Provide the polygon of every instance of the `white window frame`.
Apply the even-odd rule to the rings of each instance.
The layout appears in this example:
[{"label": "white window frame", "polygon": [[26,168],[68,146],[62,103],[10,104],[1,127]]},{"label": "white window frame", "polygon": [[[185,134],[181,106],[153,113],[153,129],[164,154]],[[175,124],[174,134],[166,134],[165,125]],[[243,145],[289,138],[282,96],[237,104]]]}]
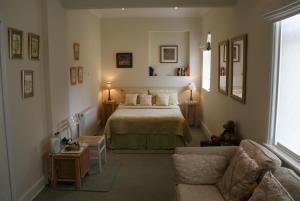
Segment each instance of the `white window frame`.
[{"label": "white window frame", "polygon": [[281,57],[280,53],[282,43],[281,38],[281,20],[282,20],[300,13],[300,2],[298,1],[292,3],[272,12],[268,13],[264,16],[266,20],[273,23],[273,43],[272,50],[273,48],[272,57],[272,67],[271,71],[270,96],[269,120],[268,127],[268,147],[273,151],[283,160],[288,164],[294,168],[300,173],[300,156],[299,156],[281,144],[279,142],[276,146],[275,141],[275,135],[277,115],[278,92],[279,80],[280,59]]},{"label": "white window frame", "polygon": [[[212,91],[211,90],[211,50],[203,50],[202,53],[202,89],[208,92]],[[204,73],[206,63],[206,61],[208,66],[209,64],[209,69],[205,69],[209,71],[209,75],[208,77],[204,77],[207,75],[205,74]],[[209,61],[207,61],[205,60],[205,56],[204,56],[206,52],[210,52],[210,57]],[[204,80],[205,80],[207,79],[208,83],[209,81],[208,87],[204,86]]]}]

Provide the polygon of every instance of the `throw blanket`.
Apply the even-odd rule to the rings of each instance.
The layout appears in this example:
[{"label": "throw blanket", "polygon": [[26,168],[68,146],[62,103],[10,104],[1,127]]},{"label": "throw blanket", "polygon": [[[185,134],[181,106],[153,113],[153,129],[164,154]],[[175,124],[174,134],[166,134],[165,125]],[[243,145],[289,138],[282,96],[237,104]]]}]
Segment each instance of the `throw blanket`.
[{"label": "throw blanket", "polygon": [[180,110],[179,106],[119,106],[117,110],[110,117],[107,122],[104,130],[104,134],[109,138],[112,134],[137,134],[141,135],[145,134],[176,135],[182,136],[186,142],[190,141],[191,137],[188,125]]}]

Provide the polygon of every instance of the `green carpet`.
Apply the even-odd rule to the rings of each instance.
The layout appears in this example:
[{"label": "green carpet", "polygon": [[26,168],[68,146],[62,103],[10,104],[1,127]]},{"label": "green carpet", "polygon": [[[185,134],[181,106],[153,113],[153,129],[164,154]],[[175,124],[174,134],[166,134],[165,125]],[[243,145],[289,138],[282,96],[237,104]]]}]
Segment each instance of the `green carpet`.
[{"label": "green carpet", "polygon": [[59,182],[58,181],[56,190],[65,190],[78,191],[99,192],[106,192],[110,191],[113,185],[115,179],[119,171],[121,163],[120,161],[107,161],[107,162],[103,167],[103,169],[101,173],[99,173],[98,165],[97,161],[93,163],[92,162],[90,169],[89,175],[83,178],[81,184],[82,184],[80,189],[76,189],[74,183],[72,182]]}]

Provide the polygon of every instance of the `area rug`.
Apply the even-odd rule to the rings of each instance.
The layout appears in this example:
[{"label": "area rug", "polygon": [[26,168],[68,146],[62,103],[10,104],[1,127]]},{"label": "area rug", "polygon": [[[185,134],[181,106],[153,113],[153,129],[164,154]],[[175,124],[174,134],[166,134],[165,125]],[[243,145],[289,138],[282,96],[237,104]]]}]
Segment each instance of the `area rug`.
[{"label": "area rug", "polygon": [[98,167],[98,163],[93,162],[90,168],[89,175],[84,177],[81,181],[81,188],[76,190],[74,182],[57,182],[57,186],[56,190],[78,191],[97,192],[108,192],[112,189],[116,176],[117,176],[120,169],[121,163],[120,161],[113,160],[109,161],[108,161],[103,165],[101,174],[99,172]]}]

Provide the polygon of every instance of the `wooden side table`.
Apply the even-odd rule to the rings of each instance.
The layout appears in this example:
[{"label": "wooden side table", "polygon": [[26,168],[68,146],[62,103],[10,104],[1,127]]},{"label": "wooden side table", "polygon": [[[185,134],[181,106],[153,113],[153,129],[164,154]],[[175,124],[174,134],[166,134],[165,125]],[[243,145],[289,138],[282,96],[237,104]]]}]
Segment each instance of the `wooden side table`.
[{"label": "wooden side table", "polygon": [[189,100],[184,102],[184,115],[187,121],[191,125],[196,127],[198,126],[197,123],[197,110],[199,103],[198,101],[191,101]]},{"label": "wooden side table", "polygon": [[111,115],[116,109],[118,105],[117,104],[114,100],[110,101],[107,101],[103,102],[103,120],[104,120],[102,125],[105,126],[106,123],[108,119]]},{"label": "wooden side table", "polygon": [[82,147],[82,151],[79,153],[63,153],[53,154],[52,157],[52,171],[51,186],[56,189],[56,185],[57,181],[73,182],[77,182],[76,183],[75,185],[77,189],[81,187],[81,178],[88,174],[90,162],[89,161],[89,151],[88,147]]}]

